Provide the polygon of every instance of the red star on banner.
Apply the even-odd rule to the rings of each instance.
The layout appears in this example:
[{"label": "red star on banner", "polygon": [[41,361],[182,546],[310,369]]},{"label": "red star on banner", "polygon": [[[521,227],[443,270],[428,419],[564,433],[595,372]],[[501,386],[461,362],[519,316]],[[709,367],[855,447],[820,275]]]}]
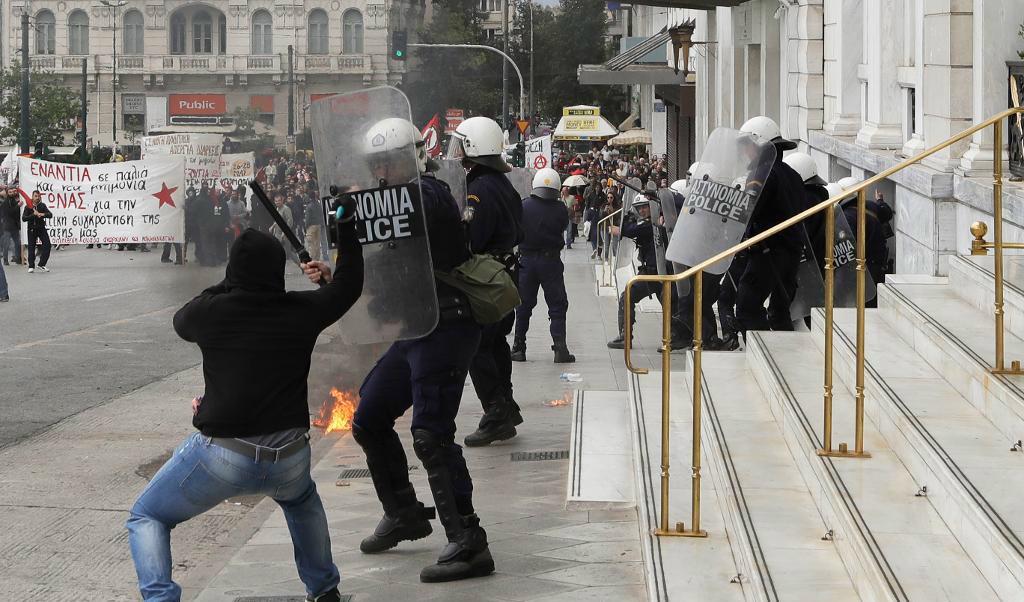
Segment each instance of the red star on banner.
[{"label": "red star on banner", "polygon": [[177,208],[172,199],[172,193],[178,189],[178,187],[168,188],[165,183],[162,183],[162,187],[161,191],[152,195],[158,199],[159,201],[158,209],[166,204],[173,208]]}]

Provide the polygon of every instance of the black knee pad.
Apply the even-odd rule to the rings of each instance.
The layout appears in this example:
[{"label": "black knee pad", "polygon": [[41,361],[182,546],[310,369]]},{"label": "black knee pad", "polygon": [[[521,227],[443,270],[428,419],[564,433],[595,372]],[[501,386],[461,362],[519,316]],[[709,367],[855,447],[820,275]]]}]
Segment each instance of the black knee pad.
[{"label": "black knee pad", "polygon": [[365,451],[373,445],[373,437],[371,433],[358,424],[354,423],[352,429],[352,437]]},{"label": "black knee pad", "polygon": [[436,434],[430,431],[422,429],[415,429],[413,432],[413,446],[418,459],[422,462],[425,469],[429,469],[442,464],[442,442],[440,437]]}]

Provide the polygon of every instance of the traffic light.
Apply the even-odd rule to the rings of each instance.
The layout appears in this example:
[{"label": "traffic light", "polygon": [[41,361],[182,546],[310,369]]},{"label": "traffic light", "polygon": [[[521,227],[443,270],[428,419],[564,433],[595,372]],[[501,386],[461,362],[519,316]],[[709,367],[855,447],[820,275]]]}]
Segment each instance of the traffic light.
[{"label": "traffic light", "polygon": [[391,53],[392,59],[402,61],[406,60],[407,52],[407,44],[408,40],[407,31],[403,30],[396,30],[392,32],[392,44]]}]

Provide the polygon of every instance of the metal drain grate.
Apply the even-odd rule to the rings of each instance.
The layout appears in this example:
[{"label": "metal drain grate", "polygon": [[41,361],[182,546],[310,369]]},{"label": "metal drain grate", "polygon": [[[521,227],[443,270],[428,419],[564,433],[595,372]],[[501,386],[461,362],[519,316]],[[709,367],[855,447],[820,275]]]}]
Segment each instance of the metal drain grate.
[{"label": "metal drain grate", "polygon": [[523,452],[515,452],[511,453],[511,461],[515,462],[524,461],[538,461],[563,460],[569,458],[569,450],[559,450],[557,451],[545,451]]},{"label": "metal drain grate", "polygon": [[[358,468],[356,469],[345,469],[338,477],[339,480],[346,480],[372,477],[368,468]],[[410,472],[418,469],[418,465],[412,465],[407,468]]]},{"label": "metal drain grate", "polygon": [[[234,599],[234,602],[306,602],[306,596],[244,596],[244,597]],[[351,602],[352,598],[352,594],[341,594],[341,602]]]}]

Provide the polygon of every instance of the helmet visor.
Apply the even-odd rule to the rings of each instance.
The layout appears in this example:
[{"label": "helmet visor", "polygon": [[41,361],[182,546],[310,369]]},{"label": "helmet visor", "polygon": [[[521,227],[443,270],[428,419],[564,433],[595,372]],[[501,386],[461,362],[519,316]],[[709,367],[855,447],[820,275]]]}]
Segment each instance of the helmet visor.
[{"label": "helmet visor", "polygon": [[445,158],[455,160],[460,160],[466,157],[465,149],[463,143],[463,138],[459,133],[454,133],[449,140],[448,147]]}]

